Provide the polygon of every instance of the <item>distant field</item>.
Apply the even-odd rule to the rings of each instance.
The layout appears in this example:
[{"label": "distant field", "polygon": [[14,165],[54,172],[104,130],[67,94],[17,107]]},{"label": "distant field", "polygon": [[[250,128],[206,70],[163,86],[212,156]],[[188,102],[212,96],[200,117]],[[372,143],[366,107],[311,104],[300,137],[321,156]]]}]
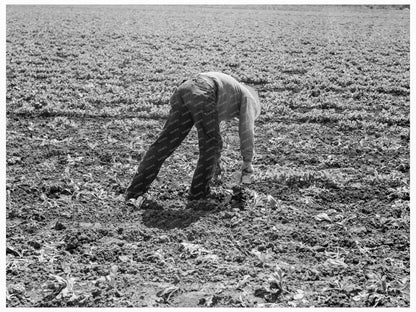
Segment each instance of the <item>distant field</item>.
[{"label": "distant field", "polygon": [[[322,6],[7,6],[7,109],[7,221],[6,298],[8,307],[40,307],[63,306],[90,307],[179,307],[340,307],[409,306],[410,239],[409,174],[410,46],[409,11],[406,7]],[[186,196],[198,155],[195,129],[164,165],[141,210],[126,209],[121,198],[144,152],[159,134],[169,111],[169,97],[182,80],[202,71],[222,71],[258,89],[264,109],[256,125],[256,173],[252,183],[242,188],[239,199],[236,187],[231,201],[234,173],[240,170],[238,127],[234,120],[221,126],[224,143],[223,161],[228,169],[223,184],[213,187],[217,195],[210,204],[187,208]]]}]

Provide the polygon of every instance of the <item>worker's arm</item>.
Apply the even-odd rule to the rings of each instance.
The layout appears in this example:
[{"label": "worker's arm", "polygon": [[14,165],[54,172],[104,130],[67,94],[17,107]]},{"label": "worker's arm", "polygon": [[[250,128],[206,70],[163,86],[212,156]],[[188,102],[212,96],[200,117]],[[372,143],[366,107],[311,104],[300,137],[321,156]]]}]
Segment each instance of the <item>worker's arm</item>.
[{"label": "worker's arm", "polygon": [[252,161],[254,153],[254,122],[256,117],[255,112],[254,98],[248,95],[243,95],[240,110],[239,125],[240,147],[242,158],[243,158],[242,173],[253,173]]}]

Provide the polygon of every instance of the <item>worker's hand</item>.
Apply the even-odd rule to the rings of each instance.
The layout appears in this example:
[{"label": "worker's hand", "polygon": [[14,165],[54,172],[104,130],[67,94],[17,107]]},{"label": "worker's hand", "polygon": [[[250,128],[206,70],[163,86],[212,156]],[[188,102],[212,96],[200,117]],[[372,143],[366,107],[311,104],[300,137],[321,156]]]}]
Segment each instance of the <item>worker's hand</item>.
[{"label": "worker's hand", "polygon": [[242,174],[254,173],[254,169],[251,162],[244,162],[243,160],[242,169]]},{"label": "worker's hand", "polygon": [[241,179],[241,183],[250,183],[251,181],[251,176],[253,175],[254,171],[254,169],[251,162],[243,162],[242,167]]},{"label": "worker's hand", "polygon": [[222,181],[222,176],[224,172],[224,168],[221,162],[219,160],[215,165],[213,178],[214,182],[219,183]]}]

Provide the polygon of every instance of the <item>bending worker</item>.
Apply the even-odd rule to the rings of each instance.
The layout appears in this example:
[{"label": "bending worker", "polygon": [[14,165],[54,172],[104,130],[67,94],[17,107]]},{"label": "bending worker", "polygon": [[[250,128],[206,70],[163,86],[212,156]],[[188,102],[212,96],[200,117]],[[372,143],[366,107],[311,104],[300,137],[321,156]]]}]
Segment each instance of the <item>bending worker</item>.
[{"label": "bending worker", "polygon": [[146,192],[157,175],[163,163],[175,150],[185,138],[195,123],[198,134],[199,150],[199,156],[189,193],[189,200],[205,199],[210,192],[210,182],[214,176],[221,174],[220,156],[222,148],[222,142],[219,125],[221,121],[229,120],[236,117],[239,119],[239,128],[240,146],[242,158],[242,175],[251,174],[253,170],[252,162],[254,146],[254,122],[260,113],[260,102],[257,93],[254,89],[239,82],[230,76],[219,72],[207,72],[198,74],[192,78],[183,82],[175,91],[170,99],[171,110],[163,129],[158,138],[149,148],[145,154],[130,185],[127,189],[125,195],[125,200],[135,199],[142,195]]}]

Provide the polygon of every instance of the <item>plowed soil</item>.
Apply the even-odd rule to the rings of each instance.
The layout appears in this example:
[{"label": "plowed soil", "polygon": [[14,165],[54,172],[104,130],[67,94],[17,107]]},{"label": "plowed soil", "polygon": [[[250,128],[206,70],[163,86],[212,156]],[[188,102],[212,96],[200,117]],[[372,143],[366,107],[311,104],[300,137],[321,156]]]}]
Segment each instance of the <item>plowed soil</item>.
[{"label": "plowed soil", "polygon": [[[143,307],[366,307],[383,306],[408,307],[410,262],[409,153],[409,112],[410,102],[409,69],[409,9],[398,6],[92,6],[7,6],[7,180],[6,279],[8,307]],[[235,178],[241,164],[237,122],[222,124],[225,171],[222,183],[215,185],[210,201],[190,204],[186,198],[198,155],[195,129],[165,164],[140,208],[123,205],[122,195],[147,147],[151,144],[161,130],[169,110],[168,99],[178,83],[196,73],[213,70],[225,72],[258,89],[264,109],[256,125],[255,174],[250,183],[239,185]]]}]

